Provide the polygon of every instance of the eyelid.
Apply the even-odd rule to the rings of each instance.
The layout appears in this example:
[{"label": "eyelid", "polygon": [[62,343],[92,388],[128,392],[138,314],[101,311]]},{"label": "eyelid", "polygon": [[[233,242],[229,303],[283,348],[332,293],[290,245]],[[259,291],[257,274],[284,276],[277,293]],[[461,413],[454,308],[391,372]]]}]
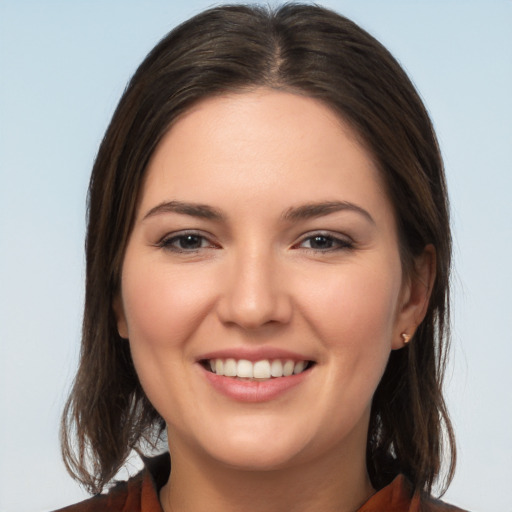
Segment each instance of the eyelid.
[{"label": "eyelid", "polygon": [[[355,243],[353,239],[349,236],[331,232],[331,231],[320,230],[318,231],[308,232],[301,236],[297,242],[291,248],[303,249],[316,252],[331,252],[341,250],[345,250],[353,248]],[[307,247],[301,247],[302,244],[308,240],[315,238],[316,237],[323,237],[332,241],[336,244],[336,247],[328,248],[324,249]]]},{"label": "eyelid", "polygon": [[[158,240],[154,245],[157,247],[178,253],[195,253],[201,250],[208,249],[218,249],[222,247],[213,239],[215,238],[212,234],[193,229],[185,229],[167,233]],[[324,253],[351,249],[354,245],[354,240],[347,235],[324,230],[318,230],[305,233],[290,247],[293,249],[301,249],[309,251]],[[177,241],[181,238],[187,236],[195,236],[205,241],[208,245],[189,249],[172,246],[172,242]],[[322,237],[331,241],[335,247],[322,248],[306,247],[301,247],[305,242],[316,237]]]},{"label": "eyelid", "polygon": [[[157,247],[178,253],[195,253],[203,249],[220,248],[219,244],[211,240],[214,238],[211,234],[192,229],[186,229],[168,233],[159,239],[155,245]],[[207,241],[208,245],[204,247],[200,247],[195,249],[185,249],[172,246],[171,242],[187,236],[194,236]]]}]

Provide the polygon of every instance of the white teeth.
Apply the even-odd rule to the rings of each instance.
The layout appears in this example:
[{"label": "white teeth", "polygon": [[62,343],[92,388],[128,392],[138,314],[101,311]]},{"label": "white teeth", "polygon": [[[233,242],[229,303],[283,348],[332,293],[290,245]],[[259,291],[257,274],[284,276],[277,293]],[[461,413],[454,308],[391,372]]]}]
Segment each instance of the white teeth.
[{"label": "white teeth", "polygon": [[271,364],[271,376],[274,377],[282,377],[283,375],[283,365],[281,361],[279,360],[273,360]]},{"label": "white teeth", "polygon": [[247,378],[253,378],[253,365],[250,361],[241,359],[243,360],[238,360],[237,367],[237,375],[238,377]]},{"label": "white teeth", "polygon": [[293,374],[294,366],[294,362],[289,360],[285,362],[285,363],[283,366],[283,376],[290,376]]},{"label": "white teeth", "polygon": [[294,369],[293,373],[296,374],[297,374],[301,373],[304,369],[306,365],[306,362],[304,361],[299,361],[294,365]]},{"label": "white teeth", "polygon": [[237,364],[235,359],[228,359],[225,361],[224,368],[224,375],[229,377],[233,377],[237,376]]},{"label": "white teeth", "polygon": [[254,362],[242,359],[237,361],[233,358],[223,359],[213,359],[208,361],[212,372],[222,376],[243,378],[250,379],[266,379],[284,377],[302,373],[307,368],[307,361],[279,360],[262,360]]},{"label": "white teeth", "polygon": [[264,360],[254,363],[253,368],[253,378],[267,379],[271,377],[271,375],[270,364],[268,360]]}]

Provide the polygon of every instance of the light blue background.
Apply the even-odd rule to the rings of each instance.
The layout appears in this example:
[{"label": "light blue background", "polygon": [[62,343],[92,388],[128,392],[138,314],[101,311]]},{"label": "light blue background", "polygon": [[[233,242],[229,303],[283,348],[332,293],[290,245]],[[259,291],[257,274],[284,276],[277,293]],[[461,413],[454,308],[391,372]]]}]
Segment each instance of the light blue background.
[{"label": "light blue background", "polygon": [[[169,0],[56,1],[0,0],[0,511],[46,511],[78,500],[86,496],[66,474],[57,448],[59,416],[77,361],[83,294],[83,245],[87,180],[97,148],[124,85],[145,55],[170,28],[212,4],[208,1],[173,2]],[[455,242],[453,362],[448,373],[447,394],[458,438],[459,462],[456,478],[444,499],[476,511],[511,511],[512,453],[512,199],[512,2],[508,0],[455,1],[331,0],[323,3],[354,19],[381,40],[403,64],[422,94],[432,115],[443,150],[451,194]]]}]

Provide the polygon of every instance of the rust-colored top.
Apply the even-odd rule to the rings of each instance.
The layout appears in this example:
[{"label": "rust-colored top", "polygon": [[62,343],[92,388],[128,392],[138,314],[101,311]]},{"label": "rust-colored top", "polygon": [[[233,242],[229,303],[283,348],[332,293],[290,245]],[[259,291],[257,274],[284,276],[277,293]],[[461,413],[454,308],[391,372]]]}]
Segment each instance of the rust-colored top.
[{"label": "rust-colored top", "polygon": [[[166,482],[170,471],[170,461],[169,454],[165,454],[146,461],[146,468],[136,476],[125,482],[118,483],[106,494],[97,495],[80,503],[63,508],[55,512],[164,512],[158,499],[159,491]],[[372,496],[357,512],[465,512],[460,509],[418,493],[412,494],[409,482],[400,474],[391,483]]]}]

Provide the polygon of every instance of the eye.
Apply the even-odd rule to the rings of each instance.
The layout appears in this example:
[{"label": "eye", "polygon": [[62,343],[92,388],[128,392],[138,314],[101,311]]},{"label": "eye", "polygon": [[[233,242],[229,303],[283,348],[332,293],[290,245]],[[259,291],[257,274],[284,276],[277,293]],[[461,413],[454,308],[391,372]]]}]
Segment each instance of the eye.
[{"label": "eye", "polygon": [[296,247],[308,249],[323,252],[339,250],[352,248],[353,244],[351,241],[328,234],[317,233],[304,238],[298,243]]},{"label": "eye", "polygon": [[158,244],[158,246],[175,252],[196,252],[201,249],[208,248],[215,248],[215,245],[203,235],[196,233],[181,233],[168,236],[161,240]]}]

